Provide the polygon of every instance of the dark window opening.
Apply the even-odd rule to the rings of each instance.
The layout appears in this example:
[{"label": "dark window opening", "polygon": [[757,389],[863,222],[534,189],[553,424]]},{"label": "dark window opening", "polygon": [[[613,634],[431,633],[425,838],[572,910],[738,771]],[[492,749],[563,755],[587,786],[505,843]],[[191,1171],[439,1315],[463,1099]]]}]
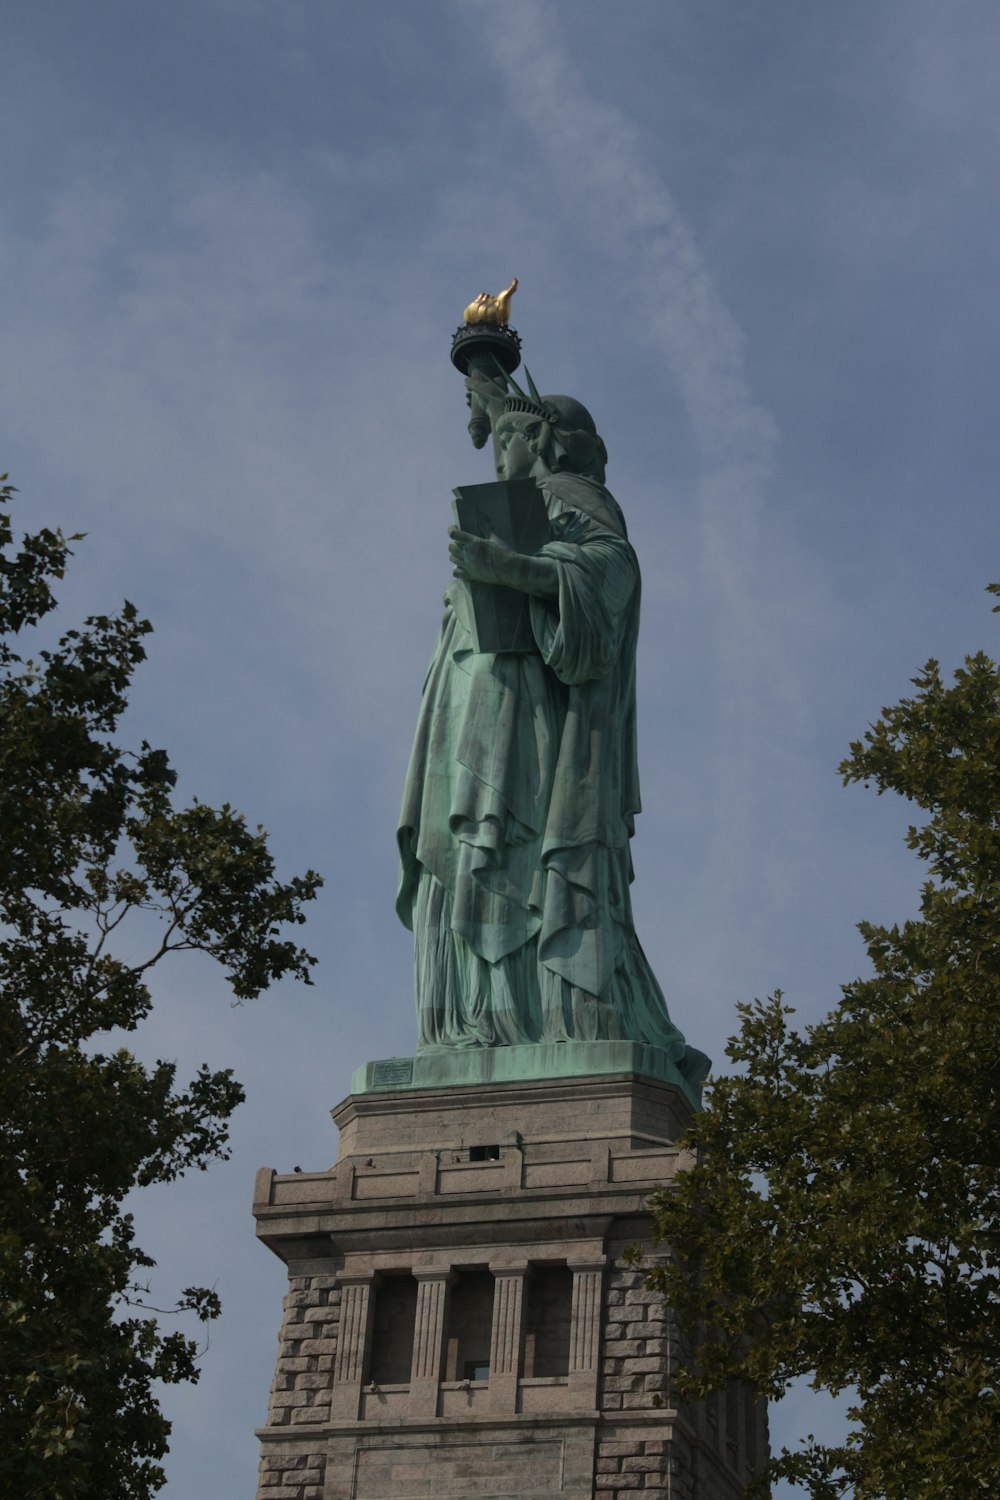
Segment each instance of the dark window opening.
[{"label": "dark window opening", "polygon": [[[475,1268],[458,1272],[448,1300],[445,1347],[445,1381],[456,1381],[464,1379],[488,1380],[489,1374],[494,1292],[494,1277],[486,1268]],[[468,1374],[470,1367],[482,1372],[475,1375]]]},{"label": "dark window opening", "polygon": [[567,1266],[544,1266],[534,1268],[526,1286],[527,1302],[526,1314],[524,1374],[525,1378],[566,1377],[569,1371],[569,1360],[573,1275]]},{"label": "dark window opening", "polygon": [[409,1384],[411,1376],[417,1296],[417,1281],[409,1274],[383,1276],[375,1290],[372,1348],[369,1379],[379,1385]]},{"label": "dark window opening", "polygon": [[497,1143],[492,1145],[476,1146],[469,1148],[469,1162],[494,1161],[500,1160],[500,1147]]}]

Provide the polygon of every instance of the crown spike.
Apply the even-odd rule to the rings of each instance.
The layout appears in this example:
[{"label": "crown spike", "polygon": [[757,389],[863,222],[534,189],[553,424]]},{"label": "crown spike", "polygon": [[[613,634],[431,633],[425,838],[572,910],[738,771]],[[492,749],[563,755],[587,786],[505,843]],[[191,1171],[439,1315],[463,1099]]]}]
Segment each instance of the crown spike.
[{"label": "crown spike", "polygon": [[487,382],[498,395],[505,398],[509,394],[506,382],[508,377],[501,363],[494,357],[494,362],[504,380],[498,380],[480,368],[476,372]]},{"label": "crown spike", "polygon": [[490,351],[490,357],[499,374],[500,380],[493,377],[486,377],[492,380],[493,384],[503,389],[504,394],[508,394],[508,384],[510,377],[505,367],[494,352]]},{"label": "crown spike", "polygon": [[515,395],[525,401],[530,399],[523,390],[519,387],[514,379],[512,374],[504,372],[510,387],[512,387]]},{"label": "crown spike", "polygon": [[539,407],[543,407],[543,402],[530,373],[526,365],[525,368],[525,374],[529,388],[531,397]]}]

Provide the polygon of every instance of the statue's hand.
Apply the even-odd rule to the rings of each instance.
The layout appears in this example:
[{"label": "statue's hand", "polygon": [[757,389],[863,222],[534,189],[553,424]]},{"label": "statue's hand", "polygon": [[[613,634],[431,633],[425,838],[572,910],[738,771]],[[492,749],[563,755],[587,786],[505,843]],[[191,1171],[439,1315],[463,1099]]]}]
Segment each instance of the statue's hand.
[{"label": "statue's hand", "polygon": [[482,538],[461,530],[457,525],[449,528],[449,554],[453,564],[454,575],[460,579],[495,584],[512,584],[513,562],[519,556],[496,537]]},{"label": "statue's hand", "polygon": [[558,575],[555,563],[547,557],[525,555],[510,548],[494,535],[485,539],[463,531],[456,525],[449,529],[450,543],[449,550],[455,576],[460,579],[507,586],[540,598],[555,597],[558,593]]}]

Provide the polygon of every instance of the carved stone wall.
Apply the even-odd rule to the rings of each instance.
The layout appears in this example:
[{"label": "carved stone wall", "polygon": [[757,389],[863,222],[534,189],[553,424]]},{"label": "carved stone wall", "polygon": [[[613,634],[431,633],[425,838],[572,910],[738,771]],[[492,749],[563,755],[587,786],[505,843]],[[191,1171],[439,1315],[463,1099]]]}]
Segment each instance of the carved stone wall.
[{"label": "carved stone wall", "polygon": [[309,1429],[317,1435],[265,1449],[261,1459],[259,1493],[269,1500],[322,1500],[325,1471],[325,1441],[318,1437],[319,1428],[329,1422],[331,1382],[337,1348],[342,1294],[334,1274],[290,1275],[281,1330],[278,1337],[279,1353],[269,1396],[268,1428]]}]

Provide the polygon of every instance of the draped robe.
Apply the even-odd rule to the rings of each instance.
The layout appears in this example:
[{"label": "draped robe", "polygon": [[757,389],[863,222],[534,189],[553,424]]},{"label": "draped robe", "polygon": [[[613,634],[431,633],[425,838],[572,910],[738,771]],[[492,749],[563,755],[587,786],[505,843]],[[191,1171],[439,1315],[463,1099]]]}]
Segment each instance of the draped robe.
[{"label": "draped robe", "polygon": [[629,893],[632,876],[630,841],[640,804],[636,748],[635,664],[640,598],[640,571],[618,506],[604,486],[580,476],[554,473],[540,482],[551,524],[551,539],[540,551],[557,565],[558,595],[530,600],[536,653],[479,654],[473,649],[467,588],[456,580],[445,595],[445,617],[426,679],[398,828],[402,870],[396,911],[414,932],[418,1050],[572,1040],[625,1039],[659,1046],[696,1083],[708,1067],[668,1018],[666,1004],[634,932]]}]

